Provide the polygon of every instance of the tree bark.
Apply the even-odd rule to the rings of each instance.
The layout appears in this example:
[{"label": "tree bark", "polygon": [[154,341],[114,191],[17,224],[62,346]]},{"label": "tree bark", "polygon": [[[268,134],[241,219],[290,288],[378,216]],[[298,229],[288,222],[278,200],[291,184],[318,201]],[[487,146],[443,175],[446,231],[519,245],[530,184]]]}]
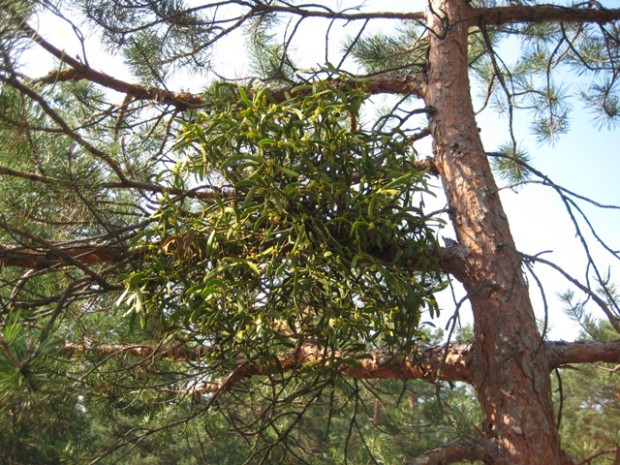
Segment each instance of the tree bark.
[{"label": "tree bark", "polygon": [[[192,394],[205,394],[230,390],[239,382],[255,376],[265,376],[292,371],[320,363],[328,365],[337,361],[339,376],[361,379],[395,379],[402,380],[421,379],[434,384],[439,380],[472,382],[471,368],[474,351],[473,343],[452,343],[447,346],[433,346],[407,354],[375,350],[368,353],[367,358],[359,359],[355,365],[339,362],[340,354],[331,352],[324,347],[308,344],[280,355],[269,363],[241,358],[236,361],[237,365],[219,379],[192,387]],[[152,345],[134,344],[101,344],[64,342],[63,352],[70,357],[86,352],[91,357],[102,359],[117,356],[129,356],[137,358],[136,364],[149,363],[162,359],[182,360],[194,362],[208,359],[211,348],[204,346],[188,346],[182,343]],[[548,353],[552,369],[568,363],[620,362],[620,341],[578,343],[546,342],[543,349]],[[430,451],[412,462],[412,464],[433,463],[445,463],[455,457],[461,459],[482,460],[481,456],[490,457],[497,448],[487,448],[493,443],[481,438],[471,438],[466,441],[461,441]],[[480,455],[471,456],[471,445],[484,446],[476,449]],[[497,465],[497,460],[492,462]]]},{"label": "tree bark", "polygon": [[490,440],[483,438],[464,438],[453,442],[447,443],[434,449],[428,451],[422,455],[407,463],[407,465],[443,465],[464,460],[476,460],[497,465],[511,465],[510,461],[504,457],[501,450]]},{"label": "tree bark", "polygon": [[436,165],[440,173],[451,210],[452,220],[459,243],[467,249],[466,270],[461,279],[470,297],[474,315],[475,346],[471,368],[473,381],[485,419],[484,431],[504,449],[512,464],[561,464],[559,440],[552,407],[548,357],[543,347],[526,285],[521,272],[521,265],[492,173],[479,136],[470,94],[467,60],[470,9],[466,0],[431,0],[427,19],[430,41],[428,79],[425,101],[432,109],[430,124]]}]

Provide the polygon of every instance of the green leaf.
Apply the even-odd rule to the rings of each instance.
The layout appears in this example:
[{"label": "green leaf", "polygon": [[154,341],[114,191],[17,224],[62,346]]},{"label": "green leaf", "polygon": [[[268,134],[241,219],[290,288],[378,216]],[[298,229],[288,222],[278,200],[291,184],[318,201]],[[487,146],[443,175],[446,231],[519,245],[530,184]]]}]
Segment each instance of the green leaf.
[{"label": "green leaf", "polygon": [[288,176],[295,178],[301,177],[299,176],[301,175],[297,172],[288,168],[284,167],[280,165],[274,165],[276,169],[277,169]]}]

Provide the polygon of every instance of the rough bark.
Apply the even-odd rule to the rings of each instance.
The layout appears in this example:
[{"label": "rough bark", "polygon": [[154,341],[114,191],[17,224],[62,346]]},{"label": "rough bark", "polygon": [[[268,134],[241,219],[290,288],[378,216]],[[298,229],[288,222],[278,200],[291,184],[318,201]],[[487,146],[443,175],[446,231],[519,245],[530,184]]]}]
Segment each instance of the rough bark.
[{"label": "rough bark", "polygon": [[565,341],[549,342],[545,342],[545,348],[547,352],[551,370],[568,364],[587,363],[620,363],[620,339],[606,342],[592,341],[564,342]]},{"label": "rough bark", "polygon": [[[420,379],[434,383],[439,380],[471,382],[472,376],[471,368],[474,351],[474,344],[469,342],[419,348],[416,352],[406,354],[375,350],[368,353],[366,358],[360,358],[355,367],[339,363],[339,375],[367,379],[399,379],[403,380]],[[104,358],[115,356],[131,356],[147,362],[163,359],[195,362],[209,357],[210,348],[206,346],[190,346],[180,343],[154,345],[142,344],[105,344],[64,342],[63,351],[69,356],[87,352],[89,357]],[[549,358],[550,370],[569,364],[602,362],[613,363],[620,363],[620,340],[605,342],[568,342],[560,341],[544,342],[544,348]],[[340,357],[320,347],[307,344],[298,350],[282,353],[275,365],[261,365],[259,361],[238,360],[235,372],[239,371],[243,372],[243,378],[272,374],[276,371],[294,370],[318,361],[332,362]]]},{"label": "rough bark", "polygon": [[[401,380],[420,379],[435,383],[439,380],[450,381],[469,381],[469,363],[472,345],[468,343],[455,343],[447,347],[437,346],[422,349],[412,354],[397,354],[380,350],[371,351],[354,364],[338,362],[340,355],[324,347],[308,344],[280,355],[269,362],[239,358],[228,374],[220,379],[193,388],[193,393],[223,392],[231,389],[238,383],[246,379],[258,376],[264,376],[294,371],[309,365],[323,364],[327,366],[337,366],[337,371],[340,376],[362,379],[397,379]],[[130,356],[139,359],[137,363],[148,363],[165,358],[175,360],[198,361],[209,357],[210,349],[204,346],[189,347],[183,344],[143,345],[119,344],[79,344],[67,342],[63,345],[63,351],[69,356],[75,356],[81,353],[87,353],[89,357],[104,358],[115,356]]]},{"label": "rough bark", "polygon": [[464,460],[474,461],[475,460],[496,465],[511,465],[512,462],[503,455],[501,450],[490,440],[483,438],[465,438],[460,440],[445,444],[429,451],[422,455],[407,463],[407,465],[443,465]]},{"label": "rough bark", "polygon": [[121,244],[112,244],[60,247],[55,250],[47,250],[9,246],[0,244],[0,266],[20,267],[28,269],[40,270],[73,265],[75,260],[85,265],[106,264],[115,264],[139,254],[129,253],[127,247]]},{"label": "rough bark", "polygon": [[485,419],[485,433],[494,438],[514,464],[560,464],[561,458],[558,435],[553,416],[548,357],[544,351],[513,239],[479,135],[470,94],[467,60],[467,44],[470,10],[465,0],[432,0],[427,22],[430,28],[430,46],[426,104],[434,109],[429,120],[437,166],[450,204],[452,219],[459,243],[467,249],[466,271],[462,281],[470,297],[474,315],[475,349],[472,362],[472,376]]},{"label": "rough bark", "polygon": [[600,7],[582,8],[572,8],[560,6],[546,5],[533,6],[517,5],[512,5],[507,7],[502,7],[471,9],[467,16],[468,21],[491,26],[518,23],[567,22],[594,22],[603,24],[620,19],[620,9],[608,9]]}]

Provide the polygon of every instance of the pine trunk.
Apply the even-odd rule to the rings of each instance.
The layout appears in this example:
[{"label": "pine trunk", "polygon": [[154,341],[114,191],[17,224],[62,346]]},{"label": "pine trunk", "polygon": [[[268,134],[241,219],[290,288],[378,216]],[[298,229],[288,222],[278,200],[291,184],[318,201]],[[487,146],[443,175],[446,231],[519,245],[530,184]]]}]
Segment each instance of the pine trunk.
[{"label": "pine trunk", "polygon": [[471,100],[467,58],[469,6],[465,0],[432,0],[428,20],[431,30],[426,104],[433,109],[430,119],[436,163],[447,195],[458,242],[468,250],[467,262],[461,279],[470,297],[474,315],[475,353],[473,360],[473,382],[484,414],[486,434],[497,442],[512,463],[525,465],[544,464],[561,464],[561,452],[552,407],[548,360],[542,344],[520,262],[492,173],[480,139]]}]

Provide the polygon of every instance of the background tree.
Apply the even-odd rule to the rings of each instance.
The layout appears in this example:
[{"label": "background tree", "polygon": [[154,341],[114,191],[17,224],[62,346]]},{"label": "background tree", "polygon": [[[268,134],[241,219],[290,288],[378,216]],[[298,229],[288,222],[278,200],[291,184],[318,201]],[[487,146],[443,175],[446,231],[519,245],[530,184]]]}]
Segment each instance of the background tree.
[{"label": "background tree", "polygon": [[[279,1],[180,2],[3,1],[0,25],[2,100],[0,119],[1,161],[2,356],[0,367],[5,422],[11,430],[10,461],[61,460],[58,444],[65,441],[65,460],[122,463],[130,455],[164,463],[159,441],[183,437],[186,463],[206,462],[215,445],[225,444],[223,460],[237,463],[245,441],[250,462],[375,461],[424,464],[473,460],[501,464],[573,463],[561,447],[549,372],[570,363],[619,362],[619,341],[546,342],[537,326],[527,279],[544,289],[532,266],[543,264],[563,274],[569,285],[598,307],[616,333],[620,330],[620,312],[612,281],[592,251],[596,243],[614,265],[619,253],[601,237],[584,212],[585,203],[611,211],[619,207],[597,203],[558,185],[536,169],[517,140],[514,122],[518,110],[529,111],[539,140],[553,141],[568,130],[570,93],[555,80],[569,70],[589,78],[581,97],[596,111],[598,125],[614,125],[617,118],[618,11],[590,2],[574,5],[430,0],[423,11],[390,13]],[[492,168],[511,182],[546,184],[560,196],[586,256],[584,277],[576,278],[545,257],[520,253],[511,234]],[[471,305],[474,320],[472,340],[431,345],[421,319],[439,314],[436,296],[453,281],[461,283],[466,296],[455,303],[454,323],[465,300]],[[215,47],[243,31],[256,75],[231,84],[217,72]],[[507,116],[507,144],[492,153],[482,147],[472,99],[474,85],[483,88],[482,108],[492,105]],[[436,404],[426,395],[424,416],[391,407],[392,420],[382,423],[382,398],[396,398],[398,407],[411,379],[429,380],[436,388]],[[293,55],[305,23],[325,21],[324,66],[302,69]],[[85,27],[128,65],[131,80],[95,68]],[[23,54],[36,45],[54,59],[54,69],[41,78],[27,73]],[[53,16],[71,28],[78,47],[75,52],[37,26]],[[336,59],[330,40],[333,27],[342,23],[355,28]],[[422,440],[420,426],[431,417],[453,426]],[[399,95],[390,110],[373,116],[372,96]],[[428,207],[434,180],[440,179],[447,205],[438,209]],[[396,438],[415,438],[415,447],[375,439],[385,427]],[[333,425],[342,441],[326,450],[319,446]],[[373,21],[392,20],[395,28],[385,36],[372,31]],[[433,156],[424,160],[415,149],[423,138],[431,138]],[[456,238],[441,246],[437,238],[444,223],[452,225]],[[476,392],[481,420],[470,414],[465,393]],[[201,92],[181,88],[185,72],[205,86]],[[57,424],[33,421],[38,413],[67,415]],[[521,50],[519,60],[502,59],[500,44]],[[444,388],[449,382],[466,382],[453,391]],[[450,409],[450,397],[468,413]],[[166,448],[176,458],[182,449]]]}]

